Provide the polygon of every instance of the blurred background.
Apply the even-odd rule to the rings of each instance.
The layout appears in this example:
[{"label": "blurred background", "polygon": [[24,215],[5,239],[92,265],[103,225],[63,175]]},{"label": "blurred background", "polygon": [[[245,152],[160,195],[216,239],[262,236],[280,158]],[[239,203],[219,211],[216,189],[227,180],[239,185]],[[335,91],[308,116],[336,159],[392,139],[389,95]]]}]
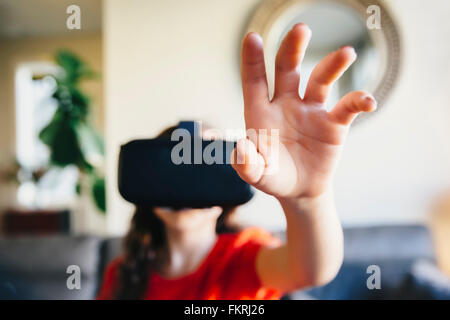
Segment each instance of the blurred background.
[{"label": "blurred background", "polygon": [[[41,256],[32,258],[46,270],[75,261],[92,273],[92,285],[80,293],[61,291],[56,279],[41,284],[49,295],[31,297],[92,298],[104,265],[117,252],[119,239],[127,230],[133,207],[119,196],[117,186],[117,159],[120,145],[132,139],[152,137],[166,127],[185,119],[202,120],[214,127],[225,130],[244,128],[239,65],[241,40],[247,31],[257,31],[264,37],[269,83],[272,88],[273,58],[283,36],[295,22],[306,22],[312,28],[313,38],[302,67],[303,79],[307,78],[315,64],[328,52],[348,43],[356,48],[358,60],[334,88],[327,107],[332,107],[339,97],[351,90],[366,89],[374,93],[381,106],[374,114],[358,119],[348,138],[335,180],[337,208],[346,231],[346,261],[336,284],[294,296],[324,298],[406,298],[411,286],[422,286],[417,292],[437,299],[450,290],[450,193],[450,42],[450,2],[439,0],[425,3],[419,0],[366,1],[362,0],[323,1],[291,0],[196,0],[192,1],[120,0],[0,0],[0,226],[2,237],[0,244],[0,268],[22,270],[15,288],[30,288],[33,278],[24,266],[31,243],[41,246]],[[242,225],[258,225],[282,236],[285,228],[283,212],[275,199],[258,192],[254,200],[240,208],[237,218]],[[381,293],[366,288],[366,267],[373,264],[385,266],[387,278],[381,287],[392,289]],[[45,258],[56,252],[62,255],[70,247],[76,258],[65,258],[48,266]],[[352,292],[353,296],[339,296],[338,292]],[[432,281],[432,290],[423,284]],[[80,25],[75,25],[78,12]]]}]

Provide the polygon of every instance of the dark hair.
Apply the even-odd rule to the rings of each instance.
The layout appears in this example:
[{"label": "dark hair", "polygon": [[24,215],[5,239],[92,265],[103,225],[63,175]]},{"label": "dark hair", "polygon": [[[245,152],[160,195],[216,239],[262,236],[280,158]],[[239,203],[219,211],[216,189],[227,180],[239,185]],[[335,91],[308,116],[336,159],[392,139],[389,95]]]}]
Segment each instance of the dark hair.
[{"label": "dark hair", "polygon": [[[131,221],[131,226],[123,242],[124,258],[119,266],[119,279],[115,297],[118,299],[140,299],[148,288],[149,276],[157,263],[156,252],[166,245],[166,236],[164,223],[155,213],[153,208],[143,207],[137,206],[133,217]],[[237,228],[230,226],[227,222],[230,215],[235,211],[236,207],[225,207],[222,213],[217,220],[216,229],[217,234],[237,231]],[[157,137],[169,137],[176,127],[169,127],[160,133]]]}]

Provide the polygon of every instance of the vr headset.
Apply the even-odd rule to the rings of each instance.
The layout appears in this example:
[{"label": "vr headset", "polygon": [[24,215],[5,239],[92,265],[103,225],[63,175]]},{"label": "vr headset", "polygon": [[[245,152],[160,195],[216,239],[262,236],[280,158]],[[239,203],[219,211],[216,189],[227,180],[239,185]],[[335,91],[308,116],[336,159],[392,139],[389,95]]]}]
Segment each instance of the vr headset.
[{"label": "vr headset", "polygon": [[179,123],[171,138],[165,137],[143,140],[133,140],[121,146],[119,157],[118,176],[119,191],[124,199],[136,205],[147,206],[160,206],[176,208],[201,208],[215,206],[233,206],[242,204],[247,202],[252,198],[254,193],[250,185],[243,181],[230,165],[230,156],[236,142],[220,140],[203,140],[198,132],[198,122],[184,121]]}]

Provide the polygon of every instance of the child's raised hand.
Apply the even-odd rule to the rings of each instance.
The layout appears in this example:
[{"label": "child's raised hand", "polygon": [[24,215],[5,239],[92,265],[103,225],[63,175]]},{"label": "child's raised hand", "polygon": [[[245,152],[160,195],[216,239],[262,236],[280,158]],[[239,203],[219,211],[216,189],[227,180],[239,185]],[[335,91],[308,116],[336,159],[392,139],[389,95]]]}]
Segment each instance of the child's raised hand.
[{"label": "child's raised hand", "polygon": [[[234,161],[233,166],[241,178],[262,191],[280,198],[303,197],[315,197],[325,192],[330,185],[341,149],[350,124],[359,112],[363,111],[367,112],[376,109],[376,101],[368,92],[357,91],[346,94],[330,112],[325,109],[324,104],[332,85],[353,62],[357,58],[354,49],[350,47],[343,47],[325,57],[314,69],[308,82],[304,98],[299,97],[300,64],[311,36],[311,30],[304,24],[297,24],[288,33],[284,39],[276,56],[274,98],[269,101],[261,36],[250,32],[243,41],[241,70],[245,112],[246,130],[254,129],[257,134],[248,134],[246,139],[241,139],[233,153]],[[279,148],[271,148],[271,129],[279,129]],[[269,139],[259,129],[268,129]]]}]

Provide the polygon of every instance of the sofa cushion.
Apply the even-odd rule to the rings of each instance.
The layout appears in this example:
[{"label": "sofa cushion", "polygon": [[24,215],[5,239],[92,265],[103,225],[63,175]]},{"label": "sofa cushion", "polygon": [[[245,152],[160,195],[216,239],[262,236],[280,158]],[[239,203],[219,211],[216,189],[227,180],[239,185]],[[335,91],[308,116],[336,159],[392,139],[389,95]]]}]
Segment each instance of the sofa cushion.
[{"label": "sofa cushion", "polygon": [[435,263],[427,260],[419,260],[414,263],[407,277],[402,285],[397,292],[396,299],[427,299],[450,300],[450,277],[442,272]]},{"label": "sofa cushion", "polygon": [[[2,298],[25,299],[90,299],[95,296],[98,284],[98,278],[99,256],[101,240],[95,237],[79,236],[49,236],[45,237],[34,237],[0,238],[0,283]],[[71,274],[66,273],[69,265],[75,265],[79,267],[81,272],[81,289],[68,289],[66,283],[68,278]]]},{"label": "sofa cushion", "polygon": [[[430,233],[426,227],[418,225],[402,225],[400,226],[386,226],[356,227],[344,229],[344,262],[336,278],[325,286],[303,291],[294,292],[289,295],[293,299],[302,299],[304,292],[316,299],[392,299],[396,294],[398,289],[402,284],[410,271],[413,264],[419,259],[425,259],[434,260],[433,248]],[[372,265],[380,267],[381,289],[368,289],[367,280],[372,273],[366,269]]]},{"label": "sofa cushion", "polygon": [[400,260],[404,259],[408,260],[420,258],[434,259],[434,251],[431,236],[429,231],[424,225],[391,225],[387,226],[357,227],[344,228],[344,237],[345,259],[349,261],[360,261],[369,262],[375,259],[393,259]]}]

